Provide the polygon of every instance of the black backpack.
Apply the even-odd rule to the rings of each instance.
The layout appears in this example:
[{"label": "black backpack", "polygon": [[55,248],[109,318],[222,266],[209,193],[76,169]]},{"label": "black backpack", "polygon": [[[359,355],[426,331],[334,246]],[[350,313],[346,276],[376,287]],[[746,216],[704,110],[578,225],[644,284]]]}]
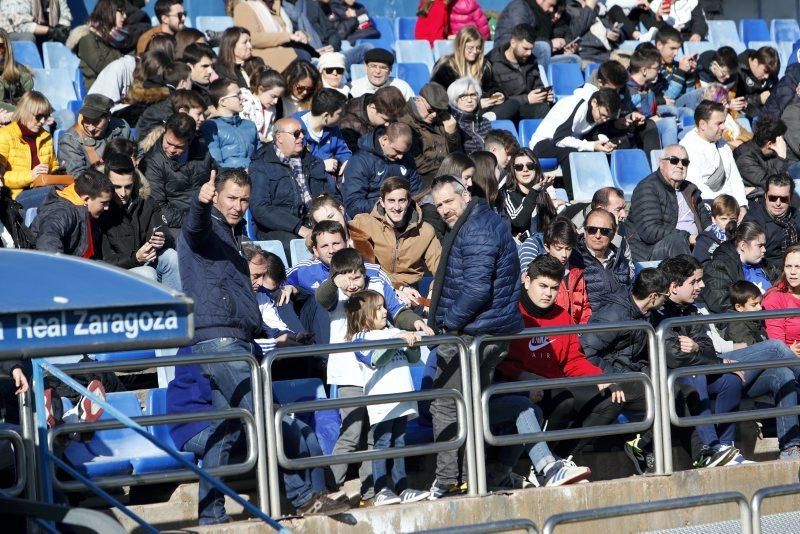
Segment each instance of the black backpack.
[{"label": "black backpack", "polygon": [[[22,211],[23,206],[12,198],[11,191],[8,187],[0,187],[0,224],[7,229],[11,235],[14,242],[14,248],[25,249],[35,249],[36,240],[30,229],[25,226]],[[2,242],[0,242],[0,247],[3,247]]]}]

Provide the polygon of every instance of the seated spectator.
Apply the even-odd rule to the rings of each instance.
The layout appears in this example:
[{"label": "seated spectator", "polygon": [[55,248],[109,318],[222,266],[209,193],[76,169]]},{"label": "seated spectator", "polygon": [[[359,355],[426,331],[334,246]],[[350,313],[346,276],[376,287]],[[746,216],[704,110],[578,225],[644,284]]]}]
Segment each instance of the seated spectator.
[{"label": "seated spectator", "polygon": [[761,117],[755,124],[752,140],[745,142],[734,150],[735,163],[741,174],[748,197],[759,196],[765,191],[767,178],[772,175],[784,173],[788,170],[787,155],[787,144],[783,136],[787,133],[787,125],[779,119],[773,119],[769,117]]},{"label": "seated spectator", "polygon": [[260,0],[237,2],[234,8],[232,16],[235,25],[248,32],[252,37],[253,54],[263,59],[266,64],[278,71],[282,71],[293,61],[300,57],[309,58],[308,52],[304,49],[308,42],[307,35],[298,29],[292,32],[288,22],[288,17],[284,18],[282,5]]},{"label": "seated spectator", "polygon": [[240,88],[247,88],[249,84],[249,76],[244,63],[253,57],[253,47],[250,33],[246,28],[239,26],[231,26],[224,31],[220,40],[219,53],[215,66],[215,70],[219,76],[236,81]]},{"label": "seated spectator", "polygon": [[312,98],[310,111],[296,113],[294,117],[299,120],[304,133],[307,148],[311,155],[323,161],[327,173],[335,180],[341,177],[352,154],[345,141],[341,130],[338,125],[347,99],[344,95],[333,89],[321,89],[315,93]]},{"label": "seated spectator", "polygon": [[58,186],[52,189],[40,207],[31,229],[36,239],[36,249],[42,251],[76,256],[88,259],[102,259],[101,242],[101,229],[97,220],[109,207],[113,190],[113,186],[107,177],[98,171],[90,170],[76,178],[75,183],[66,187]]},{"label": "seated spectator", "polygon": [[500,190],[504,210],[511,222],[512,233],[517,241],[522,242],[531,235],[545,230],[556,215],[556,209],[547,189],[553,184],[554,178],[543,174],[538,160],[530,148],[521,148],[511,154],[508,178]]},{"label": "seated spectator", "polygon": [[131,87],[134,80],[134,72],[136,69],[138,58],[132,54],[124,55],[108,64],[97,76],[92,86],[88,89],[87,94],[100,94],[109,98],[114,102],[114,112],[124,109],[126,105],[123,101]]},{"label": "seated spectator", "polygon": [[100,220],[103,238],[102,243],[102,258],[105,262],[130,271],[151,280],[160,282],[176,290],[182,290],[175,241],[163,222],[160,209],[151,199],[140,197],[133,161],[127,156],[119,154],[111,154],[106,160],[104,171],[113,186],[113,194],[108,211]]},{"label": "seated spectator", "polygon": [[[219,45],[219,39],[210,39],[209,36],[221,34],[220,32],[210,31],[208,36],[204,33],[195,28],[185,27],[175,33],[175,52],[174,56],[177,58],[184,58],[185,52],[188,47],[193,44],[198,44],[212,46],[212,42]],[[215,52],[214,57],[217,57]]]},{"label": "seated spectator", "polygon": [[763,264],[766,238],[763,229],[753,222],[743,222],[736,230],[731,240],[725,242],[714,251],[711,261],[704,267],[702,299],[709,311],[713,313],[723,313],[731,310],[732,306],[728,298],[728,292],[731,285],[740,280],[746,280],[758,286],[762,293],[771,287],[771,283],[763,269]]},{"label": "seated spectator", "polygon": [[[166,112],[166,116],[169,117],[176,113],[183,113],[190,116],[195,122],[197,133],[202,125],[206,120],[205,114],[207,109],[205,101],[201,95],[193,90],[179,89],[171,93],[169,100],[170,106]],[[151,149],[159,140],[165,131],[165,126],[162,124],[153,127],[145,137],[140,137],[138,145],[141,152],[145,153]]]},{"label": "seated spectator", "polygon": [[60,137],[58,149],[59,158],[66,172],[75,175],[81,174],[90,168],[103,162],[106,146],[114,138],[132,139],[132,134],[128,125],[124,120],[112,117],[110,111],[113,104],[112,100],[100,94],[94,94],[86,96],[80,109],[76,123]]},{"label": "seated spectator", "polygon": [[150,41],[156,34],[163,34],[174,35],[180,30],[184,28],[187,15],[183,6],[183,0],[156,0],[154,11],[158,24],[140,36],[136,45],[136,52],[140,57],[147,49]]},{"label": "seated spectator", "polygon": [[498,92],[504,94],[507,101],[513,101],[519,106],[517,111],[513,114],[507,111],[504,115],[513,120],[532,118],[543,118],[548,112],[554,99],[552,89],[545,88],[540,76],[539,65],[533,54],[535,38],[534,29],[528,25],[520,24],[514,27],[510,41],[503,45],[497,43],[487,57],[490,66],[491,78],[484,83],[483,89],[486,94],[494,95]]},{"label": "seated spectator", "polygon": [[209,151],[202,138],[197,136],[195,120],[183,113],[176,113],[168,119],[162,136],[144,156],[140,164],[141,171],[147,176],[150,187],[150,198],[161,208],[162,218],[174,236],[181,227],[192,197],[202,185],[207,182],[214,164]]},{"label": "seated spectator", "polygon": [[209,96],[215,111],[213,117],[206,121],[200,126],[199,133],[204,139],[211,155],[219,168],[247,168],[259,145],[258,132],[254,123],[241,117],[239,113],[243,110],[242,99],[238,85],[234,82],[225,78],[220,78],[211,83],[209,91]]},{"label": "seated spectator", "polygon": [[[800,245],[796,244],[787,248],[783,257],[783,267],[780,278],[776,284],[764,295],[762,305],[764,310],[775,310],[800,308]],[[765,319],[767,338],[777,340],[789,347],[796,356],[800,357],[800,320],[796,317]]]},{"label": "seated spectator", "polygon": [[127,23],[126,4],[125,0],[100,0],[95,6],[87,21],[86,33],[79,40],[74,50],[80,61],[79,67],[84,77],[84,86],[87,90],[92,85],[99,74],[107,65],[131,51],[135,44]]},{"label": "seated spectator", "polygon": [[[508,355],[497,367],[497,375],[504,380],[513,381],[601,375],[602,371],[586,359],[576,334],[553,336],[535,336],[531,338],[517,339],[511,342]],[[605,383],[593,386],[550,389],[536,395],[551,429],[611,424],[623,409],[627,396],[615,383]],[[521,295],[519,307],[526,328],[544,328],[575,325],[566,311],[555,303],[556,298],[563,274],[563,265],[552,256],[546,255],[531,261],[523,278],[524,290]],[[591,439],[584,438],[576,443],[560,443],[556,448],[570,454],[578,453]]]},{"label": "seated spectator", "polygon": [[259,138],[262,143],[266,143],[272,141],[274,121],[283,113],[281,104],[281,100],[286,90],[286,83],[280,73],[270,68],[258,68],[250,78],[250,89],[241,89],[243,109],[240,116],[255,123],[259,134]]},{"label": "seated spectator", "polygon": [[497,177],[499,186],[505,185],[509,171],[508,165],[511,161],[511,154],[520,148],[515,136],[511,133],[505,130],[494,129],[489,131],[484,138],[485,149],[494,155],[497,161],[498,176]]},{"label": "seated spectator", "polygon": [[564,14],[569,21],[571,31],[575,38],[580,38],[579,45],[574,53],[579,55],[583,61],[600,63],[608,59],[625,39],[639,40],[640,34],[634,22],[629,19],[621,7],[617,5],[613,6],[596,0],[572,0],[567,2]]},{"label": "seated spectator", "polygon": [[661,55],[657,49],[642,46],[637,48],[631,56],[629,70],[630,75],[627,83],[627,87],[634,110],[643,117],[654,121],[658,129],[662,146],[666,146],[676,143],[678,136],[676,120],[672,117],[659,115],[657,94],[653,91],[653,86],[658,77],[661,63]]},{"label": "seated spectator", "polygon": [[464,151],[468,153],[484,149],[484,137],[492,128],[490,121],[483,115],[479,105],[482,93],[480,85],[476,80],[470,77],[464,77],[455,81],[447,88],[447,92],[450,105],[450,111],[457,121]]},{"label": "seated spectator", "polygon": [[409,153],[412,143],[412,129],[404,123],[392,123],[386,128],[380,127],[360,138],[358,143],[359,149],[350,160],[345,170],[342,191],[345,207],[349,216],[354,217],[360,213],[369,213],[379,198],[380,188],[384,180],[392,176],[404,176],[410,181],[412,195],[421,191],[421,181],[414,160]]},{"label": "seated spectator", "polygon": [[467,154],[461,151],[457,151],[449,154],[444,158],[436,173],[437,176],[443,176],[447,175],[456,177],[468,188],[472,186],[472,182],[475,170],[475,163]]},{"label": "seated spectator", "polygon": [[358,214],[353,220],[351,224],[368,235],[377,260],[405,301],[418,306],[421,295],[418,290],[418,284],[426,272],[435,273],[438,267],[441,251],[441,247],[433,228],[422,220],[422,211],[411,198],[410,185],[407,179],[397,176],[386,179],[381,186],[381,196],[370,214]]},{"label": "seated spectator", "polygon": [[766,271],[772,281],[777,281],[783,268],[782,260],[786,251],[800,240],[800,210],[790,205],[792,199],[794,195],[795,183],[787,174],[772,175],[767,179],[765,196],[761,201],[753,202],[743,222],[752,221],[758,224],[766,232],[766,247],[764,259],[767,265]]},{"label": "seated spectator", "polygon": [[[170,96],[170,90],[162,84],[164,71],[172,62],[171,50],[174,50],[174,37],[166,35],[157,35],[152,39],[150,49],[137,61],[133,72],[130,86],[114,113],[116,117],[123,118],[130,125],[136,125],[140,118],[143,111],[150,105],[162,101]],[[113,83],[124,83],[122,81]],[[155,49],[156,44],[160,45]]]},{"label": "seated spectator", "polygon": [[193,43],[186,47],[179,59],[190,67],[191,75],[191,89],[197,91],[206,101],[206,106],[210,105],[210,99],[208,94],[210,83],[217,78],[217,74],[214,69],[214,63],[216,56],[212,48],[205,44]]},{"label": "seated spectator", "polygon": [[767,45],[756,50],[749,49],[739,55],[738,81],[735,89],[737,97],[744,98],[746,104],[744,111],[747,117],[753,118],[758,116],[762,107],[770,96],[770,92],[777,83],[780,66],[780,60],[777,50]]},{"label": "seated spectator", "polygon": [[[353,221],[345,221],[346,211],[340,200],[328,194],[323,194],[314,198],[308,211],[308,218],[312,229],[319,222],[328,220],[339,223],[345,231],[345,246],[357,249],[367,263],[377,263],[374,248],[370,241],[371,237],[361,229],[354,226]],[[310,241],[307,237],[306,243],[311,253]]]},{"label": "seated spectator", "polygon": [[[604,374],[612,375],[617,373],[642,372],[649,375],[651,371],[646,332],[638,330],[607,332],[585,332],[580,337],[580,342],[587,360],[602,370]],[[669,289],[669,280],[660,269],[644,268],[634,281],[630,292],[624,291],[612,293],[600,308],[593,311],[589,324],[596,325],[632,321],[648,321],[653,311],[658,309],[663,305]],[[626,442],[624,450],[633,463],[635,471],[639,474],[655,471],[655,459],[653,455],[653,434],[651,429]],[[634,383],[624,383],[620,385],[628,400],[634,398],[640,386]]]},{"label": "seated spectator", "polygon": [[800,161],[800,96],[795,95],[781,111],[780,116],[782,121],[787,127],[787,131],[784,136],[784,140],[787,146],[786,157],[786,162],[788,166],[787,172],[794,178],[796,177],[800,178],[800,166],[796,164]]},{"label": "seated spectator", "polygon": [[398,121],[409,126],[412,133],[411,145],[407,155],[414,158],[416,169],[422,179],[426,183],[430,183],[436,175],[443,159],[450,153],[462,150],[461,138],[456,119],[448,113],[449,101],[445,88],[434,82],[430,82],[420,89],[420,95],[409,100],[406,109],[406,113],[398,117]]},{"label": "seated spectator", "polygon": [[353,80],[351,84],[351,97],[356,98],[368,93],[374,93],[379,89],[383,87],[392,86],[396,87],[402,94],[406,101],[414,96],[414,92],[406,81],[389,75],[395,62],[394,56],[391,52],[381,48],[375,48],[366,52],[364,57],[367,73],[366,77]]},{"label": "seated spectator", "polygon": [[[469,77],[478,81],[483,88],[489,87],[491,83],[491,68],[484,55],[484,40],[476,28],[471,26],[466,26],[457,32],[454,42],[454,50],[452,54],[442,56],[434,66],[430,81],[436,82],[447,88],[459,78]],[[497,119],[512,119],[516,116],[518,105],[514,102],[505,104],[505,95],[497,90],[492,94],[487,93],[484,97],[479,100],[481,110],[485,112],[492,111]]]},{"label": "seated spectator", "polygon": [[[711,50],[704,52],[699,56],[697,64],[697,73],[699,82],[701,87],[716,83],[720,84],[728,90],[734,90],[738,82],[739,76],[738,70],[739,66],[736,52],[731,46],[723,46],[716,50]],[[740,101],[732,102],[732,110],[739,111],[744,108],[745,103]]]},{"label": "seated spectator", "polygon": [[625,199],[625,194],[622,190],[615,187],[608,186],[599,189],[595,192],[591,200],[590,209],[602,208],[613,215],[617,223],[617,234],[611,242],[620,248],[622,240],[628,235],[626,222],[627,218],[627,203]]},{"label": "seated spectator", "polygon": [[20,98],[12,117],[13,121],[0,129],[0,166],[4,171],[2,179],[4,185],[10,189],[13,197],[26,209],[40,205],[49,192],[48,187],[30,187],[39,176],[52,173],[58,166],[53,146],[52,136],[44,127],[50,119],[52,108],[48,100],[41,92],[29,91]]},{"label": "seated spectator", "polygon": [[311,107],[312,96],[322,87],[319,73],[315,67],[309,62],[304,60],[295,60],[287,66],[282,73],[282,75],[286,81],[286,91],[282,99],[282,107],[285,116],[290,116],[300,112],[309,111]]},{"label": "seated spectator", "polygon": [[735,231],[736,223],[739,213],[739,205],[731,195],[718,195],[711,204],[711,225],[698,235],[692,254],[697,261],[702,265],[709,261],[717,248],[723,243],[729,240]]},{"label": "seated spectator", "polygon": [[303,130],[299,121],[293,118],[284,118],[275,122],[273,141],[262,146],[255,155],[249,167],[249,173],[253,183],[253,200],[251,208],[259,239],[274,239],[282,242],[288,257],[290,240],[300,238],[306,238],[312,231],[302,223],[313,198],[323,193],[338,194],[326,175],[323,161],[313,156],[305,146]]},{"label": "seated spectator", "polygon": [[329,22],[341,40],[347,40],[351,46],[355,46],[358,39],[374,39],[381,36],[367,10],[364,5],[354,0],[324,0],[318,4],[327,17]]},{"label": "seated spectator", "polygon": [[48,10],[44,9],[40,3],[31,1],[16,1],[3,5],[2,28],[9,34],[10,40],[21,40],[41,42],[46,41],[55,41],[65,43],[69,34],[73,16],[67,3],[61,1],[48,3]]},{"label": "seated spectator", "polygon": [[152,99],[146,103],[135,125],[138,139],[145,139],[153,129],[164,124],[165,118],[170,116],[173,109],[171,97],[177,89],[191,89],[190,68],[186,64],[179,61],[174,61],[165,68],[162,76],[154,80],[150,80],[146,83],[151,91]]},{"label": "seated spectator", "polygon": [[33,89],[34,85],[33,74],[28,67],[15,61],[13,49],[9,35],[4,29],[0,28],[0,125],[8,124],[12,119],[12,113],[23,94]]},{"label": "seated spectator", "polygon": [[[762,297],[763,293],[760,288],[753,283],[746,280],[739,280],[729,287],[729,299],[733,310],[740,313],[762,311]],[[767,336],[763,321],[757,320],[739,321],[728,323],[724,333],[726,338],[737,344],[745,346],[753,345],[767,340]]]},{"label": "seated spectator", "polygon": [[321,76],[323,88],[328,88],[336,90],[346,97],[350,97],[350,87],[345,82],[346,69],[345,64],[345,56],[339,52],[326,52],[320,56],[317,66]]},{"label": "seated spectator", "polygon": [[470,190],[471,195],[485,198],[489,204],[497,210],[499,194],[498,176],[500,172],[496,158],[493,153],[484,150],[472,152],[470,158],[473,162],[474,166],[474,170]]},{"label": "seated spectator", "polygon": [[696,77],[698,54],[683,55],[680,60],[676,60],[677,55],[681,48],[683,39],[679,31],[670,26],[662,26],[655,35],[655,44],[660,56],[658,76],[653,85],[653,92],[657,95],[659,104],[673,105],[684,94],[694,88]]},{"label": "seated spectator", "polygon": [[629,16],[649,30],[672,27],[679,31],[683,39],[695,42],[703,40],[708,35],[708,27],[702,3],[696,0],[675,0],[671,2],[661,1],[652,2],[648,5],[632,9]]},{"label": "seated spectator", "polygon": [[710,223],[707,210],[704,206],[699,189],[693,183],[686,180],[686,173],[690,163],[686,149],[680,145],[672,145],[665,148],[657,171],[642,180],[633,190],[630,213],[627,219],[627,226],[630,232],[629,239],[634,262],[656,261],[680,254],[690,253],[702,228],[706,228]]},{"label": "seated spectator", "polygon": [[589,212],[586,218],[582,236],[578,237],[575,260],[575,265],[583,270],[591,309],[599,308],[602,302],[611,294],[621,288],[630,288],[633,271],[631,262],[626,256],[626,241],[620,249],[611,243],[617,228],[617,222],[613,215],[601,208],[597,208]]},{"label": "seated spectator", "polygon": [[[556,296],[555,304],[564,309],[571,318],[574,324],[586,324],[592,315],[592,311],[588,296],[587,287],[583,271],[580,267],[575,266],[572,260],[572,253],[577,247],[577,232],[572,222],[563,217],[557,217],[549,226],[544,234],[543,243],[544,251],[549,255],[557,259],[565,269]],[[527,269],[528,265],[523,266],[523,272]]]},{"label": "seated spectator", "polygon": [[731,148],[722,137],[725,130],[726,110],[723,104],[713,101],[703,100],[694,111],[695,127],[684,136],[680,143],[686,150],[688,157],[692,162],[688,169],[686,178],[698,188],[703,199],[711,200],[720,194],[729,194],[737,200],[743,215],[747,208],[747,199],[743,180],[735,161]]},{"label": "seated spectator", "polygon": [[390,122],[395,122],[398,116],[405,112],[407,102],[398,88],[391,86],[379,88],[373,93],[366,93],[362,96],[350,99],[346,105],[339,124],[348,147],[354,154],[358,148],[358,142],[360,137],[379,127],[388,126]]},{"label": "seated spectator", "polygon": [[575,95],[561,98],[548,113],[532,137],[529,146],[538,158],[557,158],[563,172],[562,181],[568,195],[572,199],[572,181],[569,162],[569,154],[579,151],[597,151],[609,154],[618,145],[604,137],[597,140],[592,140],[595,128],[606,122],[617,118],[620,111],[620,98],[618,92],[612,89],[602,89],[592,94],[588,99]]}]

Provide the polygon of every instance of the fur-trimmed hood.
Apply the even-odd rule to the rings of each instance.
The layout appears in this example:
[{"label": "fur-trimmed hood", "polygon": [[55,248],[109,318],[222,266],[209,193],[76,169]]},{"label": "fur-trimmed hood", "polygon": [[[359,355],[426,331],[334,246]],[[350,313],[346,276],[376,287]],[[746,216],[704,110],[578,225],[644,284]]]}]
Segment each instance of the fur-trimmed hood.
[{"label": "fur-trimmed hood", "polygon": [[169,88],[164,86],[148,87],[144,87],[141,82],[135,81],[130,88],[125,100],[129,103],[153,104],[162,101],[170,96],[170,92]]}]

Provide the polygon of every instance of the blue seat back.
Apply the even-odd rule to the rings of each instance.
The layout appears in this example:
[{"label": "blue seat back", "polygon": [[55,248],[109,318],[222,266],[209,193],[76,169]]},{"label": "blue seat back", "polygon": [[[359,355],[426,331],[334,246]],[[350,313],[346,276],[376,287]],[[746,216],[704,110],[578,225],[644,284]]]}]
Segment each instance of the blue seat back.
[{"label": "blue seat back", "polygon": [[[303,401],[327,399],[324,386],[321,380],[314,378],[308,378],[273,382],[273,396],[276,402],[283,404]],[[338,438],[341,421],[338,410],[317,410],[312,414],[307,413],[297,414],[297,417],[313,428],[324,454],[331,454],[335,443]]]},{"label": "blue seat back", "polygon": [[770,31],[771,39],[775,41],[793,42],[800,39],[800,26],[796,19],[772,19],[770,26]]},{"label": "blue seat back", "polygon": [[284,265],[288,270],[289,264],[286,257],[285,252],[283,245],[280,241],[274,240],[267,240],[265,241],[253,241],[253,244],[259,246],[262,250],[273,253],[279,257],[282,261]]},{"label": "blue seat back", "polygon": [[[380,32],[380,39],[388,43],[392,43],[397,39],[394,31],[392,22],[389,18],[382,16],[373,16],[372,19],[376,29]],[[387,49],[391,52],[391,47]]]},{"label": "blue seat back", "polygon": [[520,137],[516,127],[513,121],[505,119],[499,119],[491,121],[492,128],[507,131],[511,133],[519,140]]},{"label": "blue seat back", "polygon": [[78,69],[80,60],[73,52],[62,43],[53,41],[49,41],[42,44],[43,60],[43,66],[48,69],[57,68],[69,69],[71,70]]},{"label": "blue seat back", "polygon": [[709,30],[708,33],[708,38],[714,45],[718,47],[737,41],[741,41],[741,38],[737,29],[736,23],[732,20],[708,20],[707,22]]},{"label": "blue seat back", "polygon": [[625,40],[619,45],[619,50],[623,52],[632,53],[635,49],[641,42],[637,40]]},{"label": "blue seat back", "polygon": [[[144,415],[152,416],[159,415],[165,415],[168,413],[167,406],[167,388],[157,388],[146,391],[145,406]],[[169,425],[164,425],[155,425],[148,428],[148,431],[163,443],[176,447],[169,432]]]},{"label": "blue seat back", "polygon": [[590,82],[592,74],[599,69],[599,64],[595,63],[588,63],[584,70],[584,79],[586,83]]},{"label": "blue seat back", "polygon": [[411,17],[398,17],[395,19],[394,28],[395,38],[398,40],[411,40],[415,39],[415,28],[417,20],[416,16]]},{"label": "blue seat back", "polygon": [[639,149],[617,149],[612,152],[611,157],[611,172],[617,187],[624,191],[626,198],[630,198],[635,187],[642,179],[651,174],[650,165],[647,157],[644,151]]},{"label": "blue seat back", "polygon": [[659,166],[660,159],[663,153],[663,150],[650,150],[650,159],[651,171],[657,170]]},{"label": "blue seat back", "polygon": [[709,41],[701,41],[697,42],[687,41],[683,44],[682,52],[683,50],[683,55],[688,55],[697,54],[698,56],[704,52],[710,50],[716,50],[717,47]]},{"label": "blue seat back", "polygon": [[438,61],[441,57],[454,53],[454,40],[435,40],[433,46],[433,50],[434,60]]},{"label": "blue seat back", "polygon": [[37,47],[35,43],[30,41],[11,41],[15,61],[34,69],[39,69],[44,68],[44,66]]},{"label": "blue seat back", "polygon": [[766,41],[771,39],[769,29],[766,23],[763,19],[741,19],[739,23],[739,30],[741,41],[742,41],[750,46],[750,41]]},{"label": "blue seat back", "polygon": [[198,0],[184,0],[183,4],[185,10],[191,18],[193,20],[200,16],[226,16],[225,3],[220,1]]},{"label": "blue seat back", "polygon": [[777,42],[769,40],[753,40],[748,43],[748,47],[754,50],[757,50],[763,47],[767,46],[772,48],[778,51],[779,47]]},{"label": "blue seat back", "polygon": [[603,187],[615,186],[606,155],[601,152],[575,152],[568,155],[571,169],[571,178],[573,189],[573,201],[590,201],[597,190]]},{"label": "blue seat back", "polygon": [[396,57],[398,62],[409,63],[425,63],[431,71],[433,67],[433,55],[428,41],[422,40],[396,40],[395,45]]},{"label": "blue seat back", "polygon": [[[41,69],[33,69],[34,77],[34,88],[38,91],[42,92],[49,100],[54,110],[63,110],[68,108],[70,101],[79,100],[72,83],[64,83],[72,80],[74,71],[66,69]],[[69,127],[59,124],[63,127]]]},{"label": "blue seat back", "polygon": [[92,357],[99,362],[114,361],[147,359],[156,357],[154,349],[139,349],[141,350],[136,350],[116,352],[94,353]]},{"label": "blue seat back", "polygon": [[574,63],[551,63],[548,68],[548,79],[553,87],[554,94],[557,98],[572,95],[574,90],[584,84],[584,78],[579,65]]},{"label": "blue seat back", "polygon": [[639,273],[646,268],[655,268],[659,266],[660,260],[658,261],[634,262],[634,278],[638,277]]},{"label": "blue seat back", "polygon": [[245,232],[251,240],[256,240],[256,233],[255,224],[250,209],[245,210]]},{"label": "blue seat back", "polygon": [[519,137],[521,146],[528,147],[531,139],[541,123],[543,119],[524,119],[520,121],[519,128]]},{"label": "blue seat back", "polygon": [[314,257],[307,247],[304,239],[295,239],[290,242],[290,253],[292,266],[296,266],[302,261],[309,260]]},{"label": "blue seat back", "polygon": [[[118,428],[116,429],[96,431],[89,445],[89,449],[95,454],[101,456],[113,456],[115,451],[122,442],[127,439],[136,436],[135,432],[127,428]],[[142,411],[137,396],[132,392],[116,392],[105,395],[107,402],[126,416],[131,417],[138,417],[142,415]],[[115,419],[107,411],[101,415],[100,420],[111,420]]]},{"label": "blue seat back", "polygon": [[229,27],[234,26],[233,19],[225,14],[221,16],[196,16],[194,19],[194,27],[198,30],[204,33],[209,30],[222,32]]},{"label": "blue seat back", "polygon": [[428,65],[424,63],[409,63],[403,62],[398,64],[397,68],[398,72],[398,78],[405,80],[411,87],[415,94],[419,94],[421,89],[430,79],[430,69]]}]

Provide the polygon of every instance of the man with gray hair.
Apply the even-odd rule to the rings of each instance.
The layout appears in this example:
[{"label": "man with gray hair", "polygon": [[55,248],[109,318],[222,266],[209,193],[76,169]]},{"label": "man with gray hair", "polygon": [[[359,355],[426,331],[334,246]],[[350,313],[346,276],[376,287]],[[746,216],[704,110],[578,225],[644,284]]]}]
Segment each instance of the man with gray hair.
[{"label": "man with gray hair", "polygon": [[628,237],[634,261],[658,261],[681,254],[690,254],[699,233],[710,224],[710,209],[702,203],[701,193],[697,186],[686,179],[688,169],[690,162],[686,149],[680,145],[671,145],[665,148],[659,163],[659,169],[641,181],[633,191],[630,213],[627,219]]},{"label": "man with gray hair", "polygon": [[[510,334],[522,329],[521,314],[518,307],[520,292],[520,269],[516,245],[508,226],[483,198],[472,198],[462,183],[454,176],[441,176],[434,179],[431,187],[434,205],[449,229],[443,241],[442,252],[436,273],[428,323],[436,332],[458,335],[467,343],[484,334]],[[466,474],[462,471],[459,477],[459,452],[446,450],[437,455],[436,477],[430,491],[432,501],[459,490],[459,478],[464,482]],[[461,391],[461,375],[458,346],[453,345],[439,345],[434,388],[451,388]],[[437,442],[452,440],[457,432],[456,404],[452,399],[437,398],[431,403],[434,437]],[[508,342],[488,342],[481,347],[480,362],[480,380],[482,389],[489,385],[496,366],[508,353]]]}]

